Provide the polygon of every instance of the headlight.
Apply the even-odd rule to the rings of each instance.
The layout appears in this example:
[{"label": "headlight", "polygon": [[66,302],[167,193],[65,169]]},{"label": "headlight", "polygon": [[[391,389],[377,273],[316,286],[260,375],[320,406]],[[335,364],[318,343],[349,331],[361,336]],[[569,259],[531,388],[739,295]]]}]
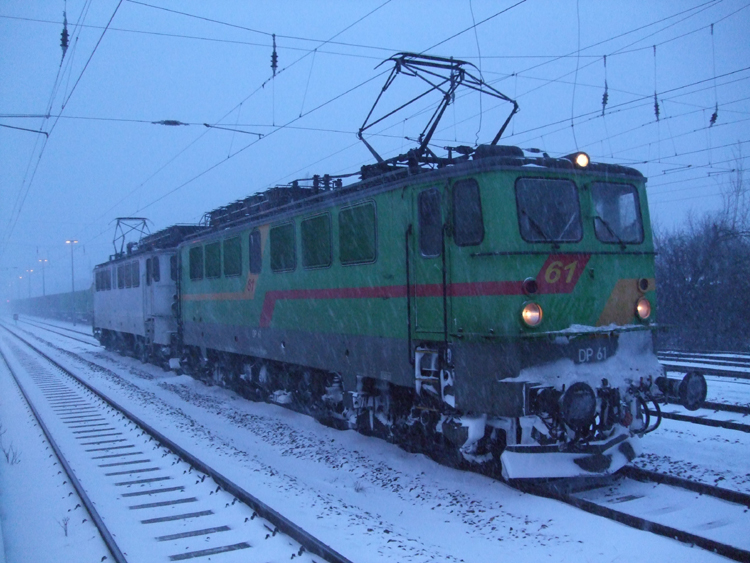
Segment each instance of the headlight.
[{"label": "headlight", "polygon": [[563,420],[573,429],[580,432],[587,430],[594,421],[596,414],[596,396],[593,390],[588,384],[581,382],[577,382],[570,386],[563,395],[561,403],[561,412]]},{"label": "headlight", "polygon": [[590,160],[589,156],[584,152],[577,152],[566,156],[565,158],[573,162],[575,166],[582,169],[588,167]]},{"label": "headlight", "polygon": [[638,317],[642,320],[648,319],[651,313],[651,305],[649,301],[644,296],[638,299],[636,306],[636,313]]},{"label": "headlight", "polygon": [[536,303],[531,302],[524,305],[522,312],[522,318],[524,322],[527,326],[532,327],[538,326],[541,322],[543,317],[543,312],[541,306]]}]

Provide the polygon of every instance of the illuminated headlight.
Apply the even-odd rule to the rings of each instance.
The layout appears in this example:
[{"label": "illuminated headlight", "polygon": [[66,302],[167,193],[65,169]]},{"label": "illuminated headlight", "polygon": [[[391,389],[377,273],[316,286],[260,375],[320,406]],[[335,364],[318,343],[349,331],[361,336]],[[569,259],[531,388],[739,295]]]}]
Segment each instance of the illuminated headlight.
[{"label": "illuminated headlight", "polygon": [[530,302],[525,304],[522,310],[522,318],[525,324],[530,327],[536,327],[541,323],[543,316],[543,312],[541,306],[536,303]]},{"label": "illuminated headlight", "polygon": [[648,319],[651,313],[651,305],[649,301],[644,296],[638,299],[636,306],[636,313],[638,317],[642,320]]},{"label": "illuminated headlight", "polygon": [[577,152],[564,157],[573,162],[576,167],[581,168],[585,168],[589,166],[590,160],[589,156],[584,152]]}]

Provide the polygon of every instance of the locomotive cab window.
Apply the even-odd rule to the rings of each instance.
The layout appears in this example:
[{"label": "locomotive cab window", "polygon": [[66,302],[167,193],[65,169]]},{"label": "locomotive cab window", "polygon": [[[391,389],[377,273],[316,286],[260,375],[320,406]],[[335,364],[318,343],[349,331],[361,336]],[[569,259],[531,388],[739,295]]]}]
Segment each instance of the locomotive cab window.
[{"label": "locomotive cab window", "polygon": [[295,269],[296,265],[295,238],[294,223],[288,223],[286,224],[271,228],[270,233],[271,271],[278,272],[291,271]]},{"label": "locomotive cab window", "polygon": [[374,262],[376,258],[376,219],[374,203],[365,203],[342,209],[339,214],[339,256],[342,264],[353,264]]},{"label": "locomotive cab window", "polygon": [[152,272],[152,259],[147,257],[146,262],[146,283],[147,285],[151,285]]},{"label": "locomotive cab window", "polygon": [[643,242],[643,227],[637,190],[633,185],[597,182],[590,185],[594,208],[594,225],[597,238],[604,243],[637,244]]},{"label": "locomotive cab window", "polygon": [[239,237],[223,240],[223,256],[224,276],[237,276],[241,274],[242,270],[242,256],[240,239]]},{"label": "locomotive cab window", "polygon": [[540,178],[518,178],[515,187],[519,227],[522,238],[528,242],[576,242],[582,239],[582,226],[580,212],[580,207],[576,185],[571,180]]},{"label": "locomotive cab window", "polygon": [[203,279],[203,246],[197,246],[190,249],[189,254],[189,264],[190,280],[198,280]]},{"label": "locomotive cab window", "polygon": [[260,274],[262,269],[262,259],[261,236],[259,229],[254,229],[249,236],[249,271],[253,274]]},{"label": "locomotive cab window", "polygon": [[420,253],[426,257],[432,257],[439,256],[442,251],[442,225],[441,202],[441,195],[438,189],[434,188],[420,192],[418,199],[419,227],[419,245]]},{"label": "locomotive cab window", "polygon": [[152,278],[155,283],[160,282],[160,264],[158,255],[152,258]]},{"label": "locomotive cab window", "polygon": [[178,274],[177,261],[177,256],[173,254],[170,258],[170,276],[172,281],[177,281]]},{"label": "locomotive cab window", "polygon": [[327,213],[308,219],[301,221],[301,241],[302,263],[304,268],[317,268],[331,266],[331,234],[330,217]]},{"label": "locomotive cab window", "polygon": [[484,238],[484,228],[479,186],[474,178],[457,182],[453,186],[453,218],[454,240],[458,246],[471,246],[480,244]]},{"label": "locomotive cab window", "polygon": [[117,285],[119,289],[122,289],[126,286],[124,285],[125,275],[124,266],[121,265],[117,267]]}]

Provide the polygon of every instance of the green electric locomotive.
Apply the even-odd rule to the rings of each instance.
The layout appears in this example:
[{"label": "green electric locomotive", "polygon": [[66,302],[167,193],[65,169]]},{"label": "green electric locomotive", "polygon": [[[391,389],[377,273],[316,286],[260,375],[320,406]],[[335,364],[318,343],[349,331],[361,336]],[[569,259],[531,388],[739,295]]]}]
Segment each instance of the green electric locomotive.
[{"label": "green electric locomotive", "polygon": [[[592,163],[583,152],[560,158],[497,143],[517,105],[469,73],[467,62],[401,53],[393,58],[393,75],[426,73],[443,98],[414,151],[385,160],[365,141],[379,162],[362,168],[359,181],[344,186],[340,178],[322,176],[270,189],[209,213],[204,228],[179,244],[178,340],[186,372],[234,388],[247,397],[287,405],[330,423],[387,438],[413,450],[502,471],[506,478],[564,477],[612,473],[637,456],[639,438],[659,423],[650,418],[648,403],[672,400],[696,409],[706,397],[705,379],[695,373],[680,381],[666,379],[651,346],[655,322],[654,251],[643,175],[630,167]],[[513,103],[511,114],[491,144],[449,148],[447,156],[439,157],[427,146],[436,125],[460,85]],[[370,111],[359,137],[378,121]]]}]

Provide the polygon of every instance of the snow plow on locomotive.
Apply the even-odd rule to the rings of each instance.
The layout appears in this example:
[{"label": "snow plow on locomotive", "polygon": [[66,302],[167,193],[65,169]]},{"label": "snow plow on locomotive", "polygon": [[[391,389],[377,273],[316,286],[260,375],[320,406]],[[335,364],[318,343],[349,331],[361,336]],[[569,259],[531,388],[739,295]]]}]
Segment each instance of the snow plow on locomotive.
[{"label": "snow plow on locomotive", "polygon": [[[591,162],[583,152],[561,158],[496,144],[518,105],[470,74],[464,62],[402,53],[394,58],[394,74],[428,72],[443,98],[414,151],[383,160],[363,137],[371,124],[372,110],[359,134],[378,162],[362,168],[360,181],[344,186],[340,179],[321,176],[270,189],[209,213],[202,227],[174,239],[169,250],[177,255],[175,327],[170,350],[185,371],[208,382],[232,387],[248,398],[285,404],[329,423],[384,437],[405,447],[514,478],[541,478],[614,473],[638,454],[638,438],[659,425],[649,414],[649,405],[671,400],[696,409],[706,397],[705,379],[693,373],[681,381],[666,378],[651,346],[655,320],[654,252],[643,176],[635,169]],[[440,117],[461,85],[512,103],[514,109],[490,145],[451,147],[446,157],[439,157],[427,146]]]}]

